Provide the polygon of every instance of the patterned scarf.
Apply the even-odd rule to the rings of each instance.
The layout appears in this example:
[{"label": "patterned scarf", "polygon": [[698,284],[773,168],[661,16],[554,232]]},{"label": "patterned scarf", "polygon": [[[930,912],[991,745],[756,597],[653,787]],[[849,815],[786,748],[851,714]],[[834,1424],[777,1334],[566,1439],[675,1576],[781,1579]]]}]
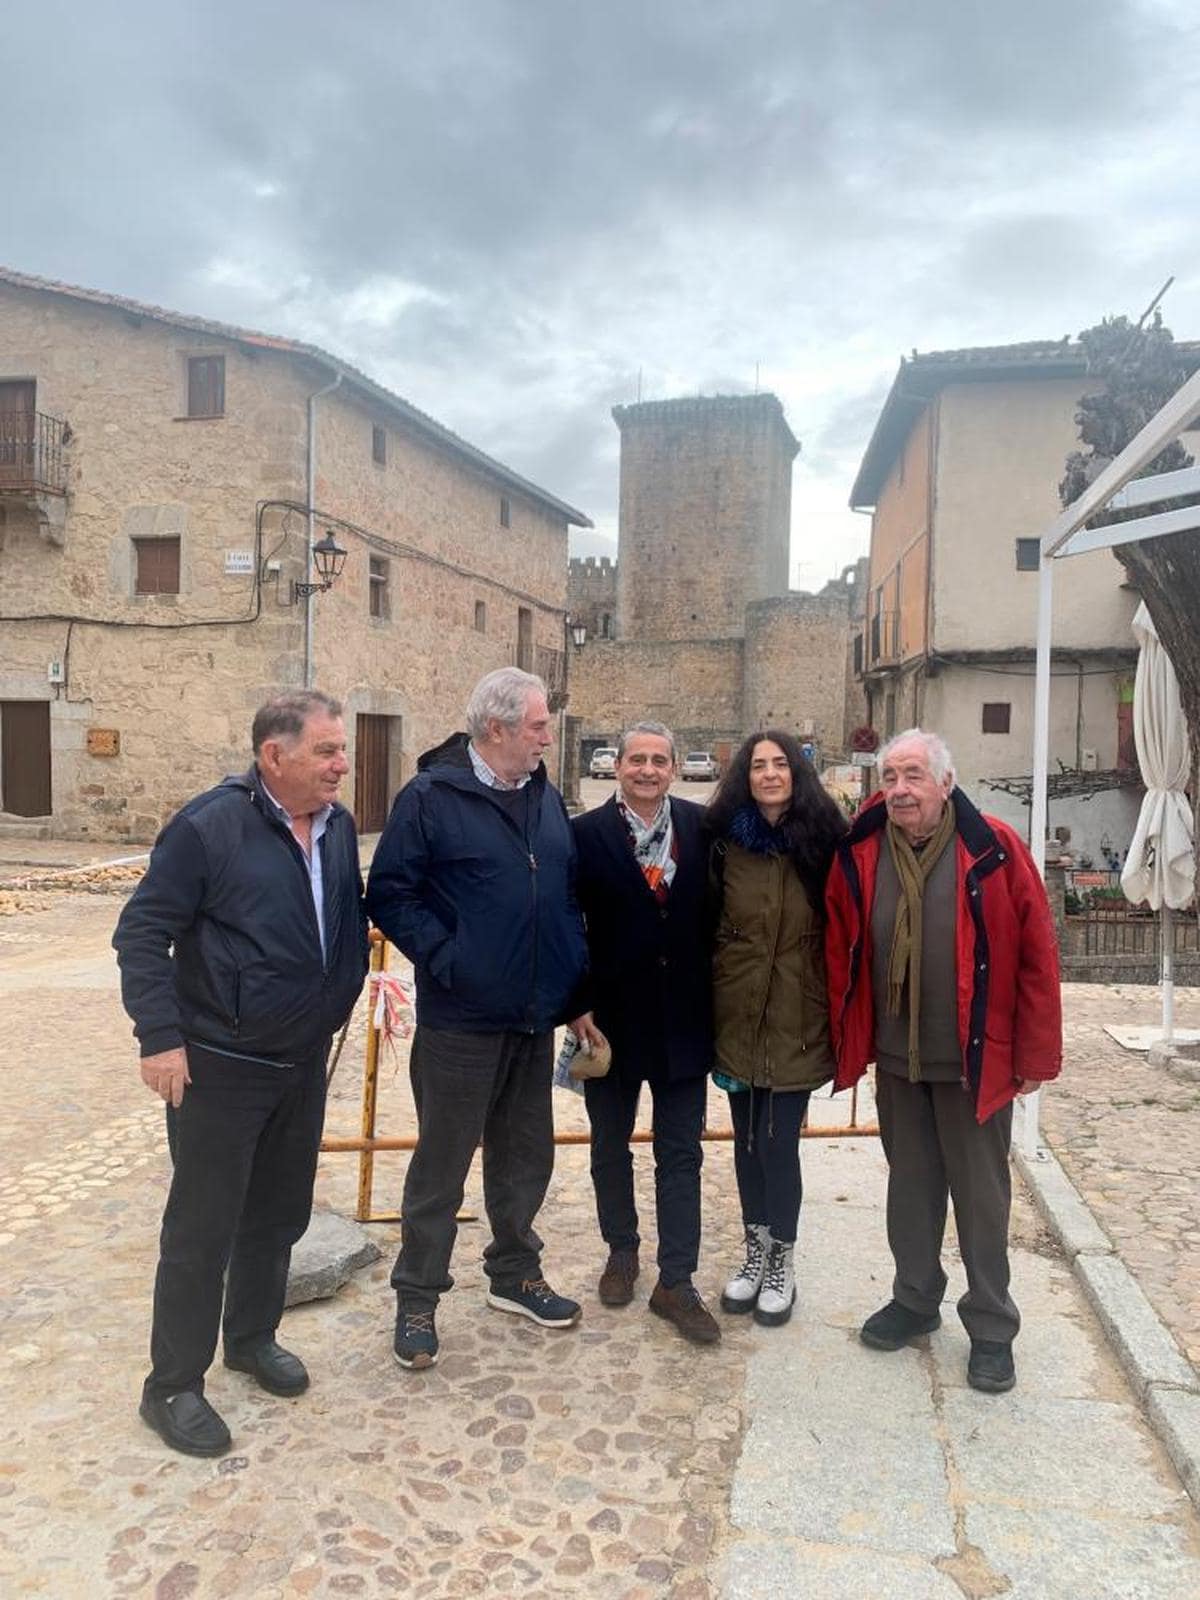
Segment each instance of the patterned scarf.
[{"label": "patterned scarf", "polygon": [[655,816],[649,823],[642,819],[617,796],[616,804],[631,839],[635,859],[648,886],[660,902],[664,901],[675,874],[673,828],[669,797],[664,797]]}]

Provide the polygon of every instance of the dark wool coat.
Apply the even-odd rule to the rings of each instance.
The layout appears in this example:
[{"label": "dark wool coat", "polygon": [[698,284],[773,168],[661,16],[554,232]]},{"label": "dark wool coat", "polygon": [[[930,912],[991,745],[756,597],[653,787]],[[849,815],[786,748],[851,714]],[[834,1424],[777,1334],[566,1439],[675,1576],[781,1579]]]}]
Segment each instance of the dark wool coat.
[{"label": "dark wool coat", "polygon": [[707,903],[707,852],[703,829],[703,808],[690,801],[670,797],[677,869],[665,905],[660,905],[642,875],[614,797],[598,808],[572,819],[578,854],[578,897],[585,920],[590,960],[590,975],[580,997],[579,1011],[589,1009],[613,1048],[613,1071],[629,1079],[657,1078],[680,1080],[705,1074],[713,1065],[711,1005],[711,924]]}]

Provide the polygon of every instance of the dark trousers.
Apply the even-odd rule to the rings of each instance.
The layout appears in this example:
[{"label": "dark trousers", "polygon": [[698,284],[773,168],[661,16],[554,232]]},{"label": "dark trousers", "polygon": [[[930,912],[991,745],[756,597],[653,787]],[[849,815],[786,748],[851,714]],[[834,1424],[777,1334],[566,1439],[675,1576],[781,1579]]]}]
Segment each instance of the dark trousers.
[{"label": "dark trousers", "polygon": [[[675,1082],[651,1081],[658,1246],[657,1259],[662,1283],[668,1287],[690,1279],[697,1268],[701,1227],[701,1146],[707,1079],[703,1076]],[[585,1097],[591,1129],[590,1166],[601,1234],[610,1250],[634,1251],[640,1246],[639,1221],[634,1198],[633,1161],[630,1145],[642,1083],[610,1072],[602,1078],[585,1080]]]},{"label": "dark trousers", "polygon": [[754,1088],[729,1093],[734,1135],[735,1173],[744,1224],[767,1224],[771,1238],[782,1243],[795,1243],[802,1197],[802,1182],[800,1158],[800,1132],[810,1096],[809,1090],[770,1092]]},{"label": "dark trousers", "polygon": [[971,1094],[964,1092],[959,1081],[913,1083],[884,1069],[876,1072],[876,1098],[881,1138],[889,1166],[887,1198],[888,1239],[895,1262],[894,1299],[911,1310],[931,1315],[940,1305],[948,1282],[940,1261],[949,1197],[953,1199],[956,1229],[968,1283],[967,1293],[958,1301],[958,1313],[970,1337],[1009,1343],[1020,1329],[1020,1315],[1009,1293],[1008,1233],[1011,1187],[1008,1157],[1012,1122],[1011,1103],[979,1126]]},{"label": "dark trousers", "polygon": [[408,1167],[402,1201],[402,1244],[390,1279],[407,1309],[431,1309],[453,1284],[449,1269],[465,1182],[476,1149],[482,1141],[484,1202],[493,1238],[484,1251],[484,1270],[493,1284],[508,1286],[539,1277],[542,1242],[533,1228],[553,1171],[554,1150],[551,1099],[553,1033],[475,1033],[417,1027],[411,1052],[410,1073],[418,1122],[418,1142]]},{"label": "dark trousers", "polygon": [[148,1389],[167,1396],[188,1389],[201,1393],[221,1329],[226,1348],[248,1351],[272,1339],[282,1315],[292,1246],[307,1229],[324,1115],[327,1044],[312,1056],[291,1066],[273,1066],[225,1056],[189,1044],[187,1051],[191,1082],[178,1109],[167,1107],[167,1132],[174,1170],[163,1220],[155,1288]]}]

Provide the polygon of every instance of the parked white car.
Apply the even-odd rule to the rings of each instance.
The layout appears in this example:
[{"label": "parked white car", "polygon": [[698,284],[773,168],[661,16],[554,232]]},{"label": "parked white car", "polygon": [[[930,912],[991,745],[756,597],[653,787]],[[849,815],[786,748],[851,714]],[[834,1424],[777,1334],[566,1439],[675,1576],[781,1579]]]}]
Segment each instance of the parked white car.
[{"label": "parked white car", "polygon": [[719,776],[719,767],[711,753],[704,751],[686,753],[679,774],[684,781],[715,781]]},{"label": "parked white car", "polygon": [[599,747],[592,752],[589,768],[589,775],[593,778],[614,778],[617,755],[617,749],[613,747]]}]

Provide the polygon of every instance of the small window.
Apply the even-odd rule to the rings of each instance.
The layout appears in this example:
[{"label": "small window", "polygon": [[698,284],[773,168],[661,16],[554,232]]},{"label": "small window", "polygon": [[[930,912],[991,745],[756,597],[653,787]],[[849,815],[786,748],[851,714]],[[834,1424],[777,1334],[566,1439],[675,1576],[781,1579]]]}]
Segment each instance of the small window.
[{"label": "small window", "polygon": [[533,672],[533,614],[530,608],[518,607],[517,647],[515,664],[524,671]]},{"label": "small window", "polygon": [[1019,538],[1015,540],[1016,552],[1016,571],[1037,571],[1040,567],[1040,540],[1036,538]]},{"label": "small window", "polygon": [[485,601],[477,600],[474,606],[474,629],[480,633],[486,633],[487,623],[487,607]]},{"label": "small window", "polygon": [[982,733],[1008,734],[1010,729],[1011,704],[1007,702],[998,702],[994,703],[983,703],[981,729]]},{"label": "small window", "polygon": [[387,620],[391,617],[390,592],[390,562],[385,558],[372,555],[369,559],[369,613],[372,618]]},{"label": "small window", "polygon": [[379,465],[387,465],[387,433],[384,427],[377,425],[372,426],[372,460]]},{"label": "small window", "polygon": [[864,636],[860,633],[855,635],[853,642],[853,670],[856,675],[860,675],[863,671],[864,657],[863,658]]},{"label": "small window", "polygon": [[178,594],[180,586],[180,539],[176,537],[138,539],[134,541],[135,561],[135,577],[134,592],[139,595]]},{"label": "small window", "polygon": [[500,510],[499,517],[501,526],[508,529],[511,525],[511,510],[509,498],[502,496],[500,500]]},{"label": "small window", "polygon": [[223,417],[225,409],[225,359],[222,355],[190,358],[187,364],[187,414],[189,418]]}]

